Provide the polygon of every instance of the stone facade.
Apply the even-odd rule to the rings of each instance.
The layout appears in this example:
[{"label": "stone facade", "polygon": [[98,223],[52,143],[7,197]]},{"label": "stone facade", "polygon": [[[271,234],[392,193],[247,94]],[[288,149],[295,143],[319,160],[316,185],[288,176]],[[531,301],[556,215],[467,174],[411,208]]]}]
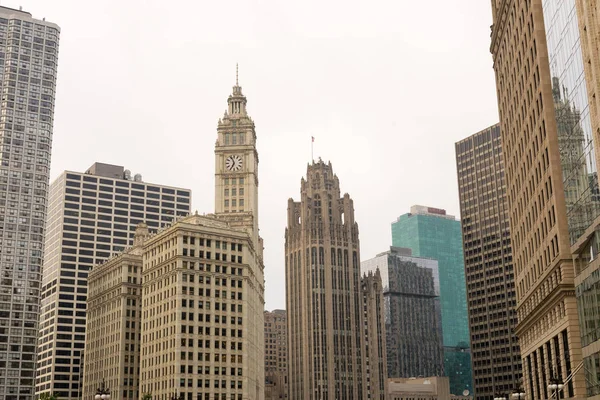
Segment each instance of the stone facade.
[{"label": "stone facade", "polygon": [[367,399],[385,400],[387,391],[386,337],[385,313],[382,278],[378,269],[374,272],[370,271],[364,274],[361,281],[363,302],[365,348],[366,354],[365,358],[367,382]]},{"label": "stone facade", "polygon": [[[563,166],[569,165],[568,154],[562,146],[569,141],[561,133],[577,132],[573,130],[560,130],[557,117],[563,97],[566,93],[560,86],[565,80],[557,82],[550,66],[550,58],[557,54],[550,51],[546,31],[555,20],[544,21],[544,0],[493,0],[492,5],[494,23],[492,27],[491,46],[495,70],[507,193],[507,199],[514,267],[518,325],[515,332],[519,338],[523,368],[523,383],[528,398],[549,398],[548,385],[552,376],[564,381],[574,373],[561,395],[567,398],[584,398],[586,394],[584,375],[581,369],[581,339],[575,294],[574,277],[575,273],[571,248],[573,237],[569,228],[578,226],[577,216],[579,203],[571,203],[576,188],[567,193],[566,188],[578,183],[578,179],[563,181]],[[554,43],[561,31],[554,32]],[[553,67],[560,66],[561,58]]]},{"label": "stone facade", "polygon": [[288,393],[287,356],[287,314],[285,310],[274,310],[270,312],[266,310],[264,314],[265,323],[265,400],[288,399]]},{"label": "stone facade", "polygon": [[142,292],[142,261],[144,241],[150,236],[147,224],[140,224],[136,230],[134,246],[106,262],[95,267],[88,276],[88,288],[86,336],[86,350],[84,362],[84,377],[83,398],[91,399],[104,380],[111,390],[113,399],[139,399],[139,381],[141,326]]},{"label": "stone facade", "polygon": [[363,328],[365,323],[360,275],[360,250],[357,224],[354,219],[354,206],[349,195],[340,196],[339,180],[333,172],[332,166],[320,160],[309,165],[307,169],[307,178],[301,180],[301,202],[294,202],[291,198],[288,203],[288,223],[285,235],[286,273],[286,300],[288,316],[288,352],[289,396],[293,399],[319,399],[323,400],[380,398],[379,385],[374,382],[375,376],[370,376],[371,383],[368,382],[367,361],[370,366],[377,362],[374,354],[368,356]]},{"label": "stone facade", "polygon": [[[142,248],[141,293],[141,313],[133,323],[140,326],[139,375],[139,389],[133,396],[138,398],[148,393],[156,400],[169,400],[175,396],[185,400],[221,400],[264,399],[264,272],[262,240],[258,234],[257,208],[258,196],[257,156],[254,126],[246,112],[246,100],[236,82],[225,116],[219,121],[218,136],[215,150],[217,162],[215,171],[217,196],[216,213],[202,216],[196,214],[181,218],[145,241]],[[86,358],[86,364],[94,365],[111,344],[96,340],[87,343],[88,352],[98,357]],[[94,306],[98,313],[93,319],[107,322],[114,316],[108,306],[112,300],[104,295]],[[241,147],[239,127],[251,124],[251,132]],[[117,391],[117,383],[111,399],[120,400],[130,396],[130,391]],[[125,323],[126,315],[120,314],[121,324]],[[99,289],[91,286],[91,292]]]}]

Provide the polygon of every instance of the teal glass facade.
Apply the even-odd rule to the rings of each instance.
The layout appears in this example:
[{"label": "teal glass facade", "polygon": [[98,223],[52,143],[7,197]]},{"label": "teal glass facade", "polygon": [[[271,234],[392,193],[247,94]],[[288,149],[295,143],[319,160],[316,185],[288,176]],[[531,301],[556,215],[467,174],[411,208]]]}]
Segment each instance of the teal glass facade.
[{"label": "teal glass facade", "polygon": [[450,381],[450,392],[459,396],[465,389],[472,393],[472,379],[470,345],[464,264],[462,244],[462,235],[460,222],[449,216],[442,210],[424,207],[428,212],[424,214],[409,213],[400,216],[396,222],[392,223],[392,245],[396,247],[411,248],[413,256],[438,260],[440,285],[440,297],[444,352],[444,369]]}]

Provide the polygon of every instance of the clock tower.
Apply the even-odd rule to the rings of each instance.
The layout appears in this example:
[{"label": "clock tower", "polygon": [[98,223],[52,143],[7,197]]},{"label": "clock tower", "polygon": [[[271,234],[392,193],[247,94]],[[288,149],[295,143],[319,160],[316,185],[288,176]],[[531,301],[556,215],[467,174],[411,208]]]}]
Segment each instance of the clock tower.
[{"label": "clock tower", "polygon": [[218,137],[215,146],[215,213],[220,214],[231,214],[231,220],[244,220],[246,225],[251,224],[254,234],[258,236],[258,154],[256,148],[256,136],[254,122],[247,113],[246,107],[247,99],[242,93],[242,88],[238,85],[237,69],[236,65],[236,83],[231,94],[228,99],[228,107],[223,117],[219,120],[217,130]]}]

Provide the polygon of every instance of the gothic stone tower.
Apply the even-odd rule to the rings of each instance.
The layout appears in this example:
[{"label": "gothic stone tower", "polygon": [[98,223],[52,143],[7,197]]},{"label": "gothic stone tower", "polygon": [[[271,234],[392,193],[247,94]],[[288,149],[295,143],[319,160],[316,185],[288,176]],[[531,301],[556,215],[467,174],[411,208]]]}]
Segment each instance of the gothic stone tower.
[{"label": "gothic stone tower", "polygon": [[291,399],[316,399],[323,400],[346,399],[367,399],[365,344],[363,326],[358,227],[354,219],[353,202],[348,194],[340,197],[339,181],[330,164],[320,161],[308,166],[306,179],[301,181],[301,202],[288,201],[288,225],[285,233],[286,295],[288,318],[288,353],[289,395]]}]

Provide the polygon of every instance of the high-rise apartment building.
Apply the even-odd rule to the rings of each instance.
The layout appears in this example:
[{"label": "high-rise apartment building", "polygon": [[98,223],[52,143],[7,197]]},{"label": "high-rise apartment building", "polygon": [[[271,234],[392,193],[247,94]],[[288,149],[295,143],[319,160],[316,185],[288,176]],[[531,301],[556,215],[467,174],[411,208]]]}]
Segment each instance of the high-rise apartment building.
[{"label": "high-rise apartment building", "polygon": [[0,62],[3,66],[0,83],[3,95],[0,105],[0,135],[2,142],[0,169],[0,216],[1,220],[0,247],[1,256],[0,307],[0,400],[25,400],[33,398],[37,338],[43,251],[43,241],[46,217],[57,70],[57,62],[60,28],[55,24],[42,20],[34,19],[30,13],[0,6]]},{"label": "high-rise apartment building", "polygon": [[265,361],[265,400],[288,399],[287,351],[287,315],[286,310],[265,311],[264,315]]},{"label": "high-rise apartment building", "polygon": [[464,264],[463,259],[461,226],[454,216],[447,215],[445,210],[436,208],[421,206],[412,206],[410,213],[400,216],[397,221],[392,224],[392,242],[394,247],[408,248],[412,250],[412,255],[417,257],[432,258],[438,261],[441,312],[444,350],[444,372],[449,377],[451,393],[458,395],[467,390],[472,392],[472,382],[470,344]]},{"label": "high-rise apartment building", "polygon": [[365,350],[366,358],[365,356],[367,395],[366,399],[371,399],[386,400],[387,387],[386,342],[385,307],[384,307],[383,284],[382,278],[379,268],[364,274],[361,279],[361,287],[363,303]]},{"label": "high-rise apartment building", "polygon": [[500,126],[497,124],[455,143],[466,279],[475,399],[492,399],[499,393],[511,393],[521,381],[522,372],[520,351],[515,331],[517,323],[516,310],[516,298],[506,188],[505,174],[500,135]]},{"label": "high-rise apartment building", "polygon": [[[102,265],[95,266],[93,278],[106,272],[107,279],[94,279],[88,303],[94,314],[88,325],[95,332],[113,333],[124,326],[124,348],[107,351],[104,346],[117,346],[123,342],[104,340],[98,336],[90,337],[86,344],[84,398],[90,397],[104,377],[108,387],[119,388],[111,393],[113,400],[138,399],[147,394],[158,400],[169,400],[175,397],[187,400],[221,400],[264,399],[265,372],[264,335],[264,272],[262,240],[259,235],[256,208],[258,204],[258,157],[254,124],[246,112],[246,100],[237,81],[228,100],[229,107],[217,127],[216,160],[216,213],[203,216],[197,214],[178,219],[174,224],[147,238],[142,244],[141,295],[141,314],[133,315],[134,307],[120,304],[125,313],[115,314],[115,301],[109,296],[95,295],[121,284],[121,294],[126,288],[132,290],[130,300],[136,300],[134,282],[123,284],[125,272],[136,278],[135,262],[127,262],[127,272],[121,259],[131,257],[136,248],[119,255]],[[115,325],[104,331],[91,323],[112,321],[116,315]],[[139,326],[141,336],[139,350],[132,338]],[[137,360],[131,353],[132,346],[138,353],[140,370],[135,369]],[[137,378],[139,382],[139,392],[131,388]],[[116,371],[116,362],[122,362],[123,371]]]},{"label": "high-rise apartment building", "polygon": [[38,348],[38,357],[36,381],[36,393],[55,393],[63,399],[81,399],[81,361],[85,343],[87,284],[88,273],[94,265],[100,264],[116,253],[133,244],[133,235],[138,224],[145,222],[152,232],[171,223],[176,217],[190,214],[191,190],[142,182],[141,175],[136,175],[132,181],[129,171],[120,166],[95,163],[85,173],[65,171],[51,184],[45,243],[45,252]]},{"label": "high-rise apartment building", "polygon": [[[598,360],[596,347],[598,307],[595,303],[598,289],[592,277],[600,264],[596,261],[599,238],[600,192],[598,188],[597,164],[598,100],[597,60],[598,26],[596,2],[584,0],[530,0],[521,2],[497,0],[492,2],[494,23],[492,27],[491,48],[496,78],[516,284],[518,325],[517,329],[523,365],[524,387],[529,398],[546,398],[550,396],[548,385],[553,378],[566,383],[561,395],[566,398],[581,398],[599,393],[594,364]],[[588,374],[587,391],[584,371]]]},{"label": "high-rise apartment building", "polygon": [[370,384],[367,380],[367,359],[372,366],[377,356],[373,353],[367,354],[365,339],[362,329],[364,325],[363,302],[360,272],[360,252],[358,226],[354,219],[353,202],[348,194],[341,197],[338,177],[333,173],[332,165],[319,161],[308,165],[306,179],[301,180],[301,199],[298,203],[290,199],[288,203],[288,223],[285,234],[286,280],[286,300],[288,316],[288,353],[289,397],[295,399],[319,399],[323,400],[380,398],[379,384],[375,382],[376,376],[370,376]]},{"label": "high-rise apartment building", "polygon": [[113,398],[130,399],[140,399],[139,390],[139,380],[141,333],[143,248],[144,241],[149,238],[149,230],[147,225],[143,223],[136,228],[133,246],[104,263],[96,265],[90,272],[88,278],[87,322],[86,327],[86,351],[84,364],[85,378],[82,398],[89,399],[94,398],[96,389],[101,387],[104,379],[108,379],[108,386]]},{"label": "high-rise apartment building", "polygon": [[406,378],[422,376],[443,376],[443,354],[441,316],[439,297],[439,274],[437,261],[432,259],[413,257],[411,250],[392,247],[389,251],[379,254],[375,257],[361,262],[362,273],[379,270],[383,281],[383,295],[385,299],[385,322],[387,371],[389,378]]}]

